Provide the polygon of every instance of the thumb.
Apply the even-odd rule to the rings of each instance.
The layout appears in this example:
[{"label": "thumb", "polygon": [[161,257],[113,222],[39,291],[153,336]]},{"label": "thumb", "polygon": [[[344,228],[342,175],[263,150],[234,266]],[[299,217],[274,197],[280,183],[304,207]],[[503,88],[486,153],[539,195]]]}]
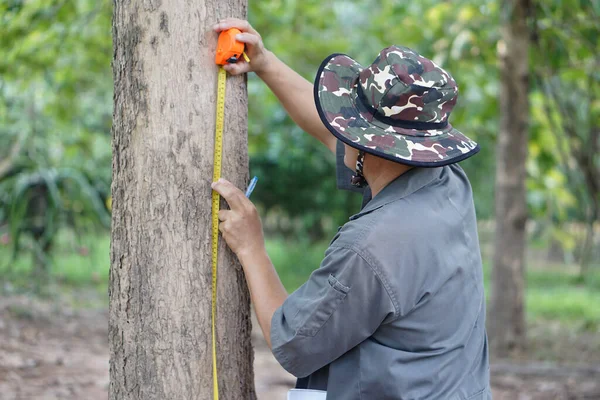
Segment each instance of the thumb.
[{"label": "thumb", "polygon": [[250,72],[250,66],[245,60],[241,60],[234,64],[227,64],[222,67],[226,70],[226,71],[232,75],[239,75],[245,73]]}]

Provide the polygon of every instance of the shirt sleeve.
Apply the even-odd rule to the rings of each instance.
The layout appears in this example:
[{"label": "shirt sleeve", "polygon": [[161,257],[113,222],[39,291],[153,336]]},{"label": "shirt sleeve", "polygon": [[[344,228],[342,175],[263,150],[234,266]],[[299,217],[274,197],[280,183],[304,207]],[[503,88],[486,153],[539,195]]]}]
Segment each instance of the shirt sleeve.
[{"label": "shirt sleeve", "polygon": [[297,377],[305,377],[322,367],[330,363],[372,335],[386,318],[395,313],[395,309],[389,296],[379,278],[367,261],[350,248],[329,248],[319,269],[313,272],[308,281],[288,297],[284,303],[273,315],[270,334],[273,354],[280,364],[289,372]]}]

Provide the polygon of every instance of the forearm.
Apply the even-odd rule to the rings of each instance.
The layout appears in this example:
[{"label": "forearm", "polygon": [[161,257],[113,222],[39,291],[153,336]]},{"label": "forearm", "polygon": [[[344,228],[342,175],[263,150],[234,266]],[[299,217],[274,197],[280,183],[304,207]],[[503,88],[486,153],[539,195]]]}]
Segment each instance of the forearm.
[{"label": "forearm", "polygon": [[288,295],[279,278],[275,269],[264,248],[260,251],[254,252],[244,255],[238,255],[245,273],[246,279],[250,292],[251,298],[259,324],[269,348],[271,348],[271,340],[270,336],[271,320],[275,311],[283,304]]},{"label": "forearm", "polygon": [[257,74],[267,85],[277,97],[294,122],[302,129],[320,141],[335,154],[336,139],[323,124],[319,116],[315,105],[313,93],[313,85],[275,56],[272,52],[268,52],[267,57],[269,58],[268,67]]}]

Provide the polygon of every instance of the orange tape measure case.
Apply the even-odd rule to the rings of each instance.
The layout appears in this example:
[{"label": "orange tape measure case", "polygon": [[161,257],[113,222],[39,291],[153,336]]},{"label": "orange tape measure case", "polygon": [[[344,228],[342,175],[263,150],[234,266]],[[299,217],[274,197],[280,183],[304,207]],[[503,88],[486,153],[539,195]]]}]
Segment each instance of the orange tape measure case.
[{"label": "orange tape measure case", "polygon": [[224,65],[230,63],[236,63],[243,55],[245,47],[244,43],[240,42],[235,39],[236,35],[243,33],[239,29],[233,28],[220,33],[218,40],[215,62],[219,65]]}]

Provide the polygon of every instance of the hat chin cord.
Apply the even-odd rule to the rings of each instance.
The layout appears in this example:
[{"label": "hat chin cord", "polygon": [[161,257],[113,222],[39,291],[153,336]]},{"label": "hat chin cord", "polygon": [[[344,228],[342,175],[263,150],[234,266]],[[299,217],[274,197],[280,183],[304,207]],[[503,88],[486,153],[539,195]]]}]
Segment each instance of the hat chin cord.
[{"label": "hat chin cord", "polygon": [[351,184],[356,187],[361,188],[367,186],[367,182],[365,178],[363,173],[364,163],[365,151],[359,150],[356,163],[355,175],[352,176],[351,180]]}]

